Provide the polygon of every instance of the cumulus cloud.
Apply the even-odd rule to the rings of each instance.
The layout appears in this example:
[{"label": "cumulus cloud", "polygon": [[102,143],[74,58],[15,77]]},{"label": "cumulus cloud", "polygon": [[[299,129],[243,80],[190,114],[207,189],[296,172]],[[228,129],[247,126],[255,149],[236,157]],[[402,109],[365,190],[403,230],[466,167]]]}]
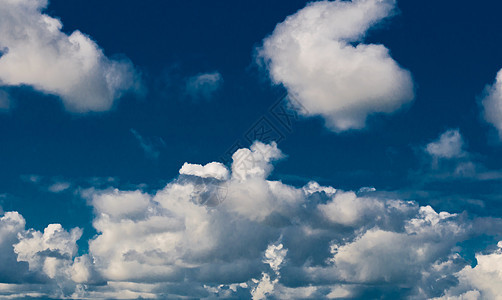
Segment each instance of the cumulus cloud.
[{"label": "cumulus cloud", "polygon": [[138,77],[132,65],[127,59],[119,60],[113,60],[106,57],[96,43],[88,36],[77,30],[69,35],[61,31],[63,25],[60,20],[49,16],[41,12],[47,7],[48,0],[31,0],[13,1],[1,1],[0,8],[0,84],[7,86],[28,85],[39,91],[59,96],[67,110],[78,113],[109,110],[113,105],[115,100],[128,90],[138,88],[139,82]]},{"label": "cumulus cloud", "polygon": [[439,140],[427,144],[426,148],[426,152],[432,156],[436,158],[442,158],[446,159],[457,158],[467,155],[466,154],[463,149],[464,143],[463,139],[458,129],[453,130],[448,130],[440,135]]},{"label": "cumulus cloud", "polygon": [[[65,230],[58,224],[49,225],[43,232],[25,228],[25,220],[17,212],[7,212],[0,220],[0,270],[4,280],[18,278],[0,287],[0,294],[21,295],[36,293],[52,297],[97,298],[167,298],[171,297],[208,298],[315,298],[375,298],[391,294],[398,298],[428,298],[476,292],[489,298],[491,294],[482,282],[498,281],[497,265],[500,253],[478,255],[478,266],[472,266],[462,255],[461,242],[483,234],[498,235],[496,228],[502,221],[484,221],[446,212],[439,212],[430,206],[421,206],[416,202],[384,197],[370,189],[360,194],[310,182],[303,187],[295,187],[267,178],[273,170],[273,163],[284,156],[275,143],[267,144],[256,142],[251,147],[236,150],[230,170],[218,162],[201,165],[187,163],[181,167],[179,176],[160,190],[148,193],[140,190],[92,189],[83,193],[94,210],[93,226],[97,233],[89,242],[88,253],[77,257],[76,241],[82,234],[80,229]],[[218,188],[208,189],[209,185],[225,188],[224,199],[217,205],[208,205],[204,198],[218,192]]]},{"label": "cumulus cloud", "polygon": [[352,1],[321,1],[311,3],[278,25],[270,36],[264,39],[263,45],[258,51],[258,58],[264,62],[274,83],[283,85],[287,90],[290,97],[301,104],[300,113],[309,116],[322,116],[326,121],[327,126],[337,132],[353,129],[360,129],[364,127],[368,116],[374,113],[392,113],[414,98],[413,84],[410,73],[402,68],[391,57],[387,48],[382,45],[361,43],[368,30],[383,19],[393,14],[395,7],[395,0],[354,0]]},{"label": "cumulus cloud", "polygon": [[480,253],[476,254],[477,265],[473,267],[471,266],[467,266],[455,274],[455,276],[459,281],[458,285],[448,290],[443,297],[437,299],[500,299],[502,292],[502,287],[499,282],[502,282],[502,242],[498,242],[498,249],[491,253],[484,254]]},{"label": "cumulus cloud", "polygon": [[73,261],[78,249],[76,242],[81,236],[82,230],[78,228],[67,231],[59,224],[50,224],[42,232],[31,229],[25,230],[26,220],[17,212],[6,212],[0,219],[0,297],[8,298],[44,297],[49,296],[59,298],[74,294],[77,288],[74,280],[71,279]]},{"label": "cumulus cloud", "polygon": [[500,137],[502,138],[502,69],[498,73],[494,84],[486,88],[484,98],[483,96],[482,102],[484,119],[490,124],[493,125],[498,132]]},{"label": "cumulus cloud", "polygon": [[223,83],[223,76],[218,72],[216,71],[214,72],[197,74],[197,75],[190,77],[186,80],[185,90],[186,94],[195,99],[210,99],[216,91],[220,89]]}]

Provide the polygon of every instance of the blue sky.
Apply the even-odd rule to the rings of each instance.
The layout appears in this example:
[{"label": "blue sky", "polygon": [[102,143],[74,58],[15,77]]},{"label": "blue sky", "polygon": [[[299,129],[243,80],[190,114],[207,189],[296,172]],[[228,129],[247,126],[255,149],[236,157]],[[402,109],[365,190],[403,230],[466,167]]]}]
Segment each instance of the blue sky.
[{"label": "blue sky", "polygon": [[216,1],[16,1],[0,0],[0,261],[0,296],[18,297],[81,298],[272,298],[442,298],[496,299],[502,292],[496,266],[502,267],[501,197],[502,75],[500,3],[492,1],[437,2],[377,0],[328,1]]}]

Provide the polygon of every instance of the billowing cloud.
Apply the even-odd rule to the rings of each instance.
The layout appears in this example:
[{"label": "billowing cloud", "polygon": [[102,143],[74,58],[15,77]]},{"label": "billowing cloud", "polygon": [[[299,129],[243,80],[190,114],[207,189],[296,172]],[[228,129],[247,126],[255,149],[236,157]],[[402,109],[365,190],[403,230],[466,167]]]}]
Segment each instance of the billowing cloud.
[{"label": "billowing cloud", "polygon": [[327,126],[336,132],[363,128],[368,116],[374,113],[392,113],[414,98],[413,84],[410,73],[402,68],[391,57],[387,48],[382,45],[361,43],[368,29],[393,13],[395,6],[395,0],[354,0],[352,1],[321,1],[311,3],[278,25],[270,36],[264,39],[263,45],[258,51],[258,56],[265,64],[274,83],[283,85],[287,90],[290,98],[301,105],[300,113],[309,116],[322,116],[326,121]]},{"label": "billowing cloud", "polygon": [[495,127],[498,132],[500,137],[502,138],[502,69],[498,73],[494,84],[486,88],[485,94],[482,100],[483,112],[485,120],[489,123]]},{"label": "billowing cloud", "polygon": [[121,60],[113,60],[106,57],[96,43],[88,36],[77,30],[69,35],[61,31],[63,25],[61,21],[41,12],[47,7],[48,0],[29,0],[13,1],[9,0],[0,2],[0,84],[8,86],[28,85],[39,91],[59,96],[67,110],[78,113],[109,110],[114,105],[114,100],[119,98],[125,91],[139,87],[138,77],[131,63],[125,59]]},{"label": "billowing cloud", "polygon": [[[498,229],[502,220],[473,219],[466,215],[438,212],[430,206],[422,206],[415,202],[385,197],[367,188],[363,194],[341,190],[311,182],[300,188],[267,178],[273,170],[273,163],[284,156],[275,143],[267,144],[256,142],[251,147],[236,150],[230,170],[218,162],[201,165],[185,163],[180,170],[180,176],[158,191],[148,193],[140,190],[90,189],[83,193],[96,213],[92,224],[98,234],[90,239],[87,253],[78,257],[76,243],[82,232],[77,228],[67,231],[57,224],[49,225],[44,231],[26,230],[24,218],[15,212],[7,212],[0,220],[1,257],[0,270],[7,269],[3,280],[18,278],[0,286],[0,294],[25,295],[36,293],[52,297],[95,298],[175,298],[180,297],[203,298],[315,298],[377,298],[384,295],[393,295],[397,298],[429,298],[466,293],[476,293],[488,299],[498,291],[488,288],[488,282],[499,280],[498,266],[499,252],[478,255],[478,265],[474,266],[462,256],[462,242],[484,234],[501,238]],[[223,200],[211,206],[207,199],[213,197],[215,192]]]},{"label": "billowing cloud", "polygon": [[194,99],[210,99],[214,93],[220,89],[223,83],[223,76],[218,72],[216,71],[214,72],[197,74],[197,75],[190,77],[186,80],[185,93]]},{"label": "billowing cloud", "polygon": [[498,242],[498,249],[490,253],[476,255],[477,265],[473,267],[471,266],[467,266],[455,274],[455,277],[459,280],[459,284],[447,291],[441,299],[500,299],[502,292],[502,287],[499,282],[502,282],[502,242]]}]

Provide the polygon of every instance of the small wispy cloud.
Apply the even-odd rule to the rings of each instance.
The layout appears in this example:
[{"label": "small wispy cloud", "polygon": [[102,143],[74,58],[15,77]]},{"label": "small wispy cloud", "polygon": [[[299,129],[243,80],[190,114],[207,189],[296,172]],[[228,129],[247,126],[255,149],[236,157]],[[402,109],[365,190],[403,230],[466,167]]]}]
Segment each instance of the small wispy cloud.
[{"label": "small wispy cloud", "polygon": [[160,152],[159,148],[163,148],[166,145],[163,139],[158,137],[150,138],[143,137],[143,136],[139,134],[136,130],[131,128],[130,131],[136,139],[147,157],[155,160],[159,158],[160,154]]},{"label": "small wispy cloud", "polygon": [[0,112],[2,112],[9,111],[11,107],[11,103],[12,103],[11,99],[9,95],[6,91],[2,90],[0,90]]},{"label": "small wispy cloud", "polygon": [[71,184],[67,182],[56,182],[48,187],[48,190],[53,193],[59,193],[64,191],[70,188]]},{"label": "small wispy cloud", "polygon": [[197,74],[197,75],[190,77],[186,80],[185,91],[187,95],[194,99],[210,99],[214,94],[214,93],[220,89],[223,83],[223,76],[218,72],[216,71],[214,72]]},{"label": "small wispy cloud", "polygon": [[427,153],[436,158],[442,158],[446,159],[457,158],[467,155],[466,154],[463,149],[464,143],[463,139],[458,129],[448,130],[441,135],[438,140],[435,141],[428,144],[425,149]]}]

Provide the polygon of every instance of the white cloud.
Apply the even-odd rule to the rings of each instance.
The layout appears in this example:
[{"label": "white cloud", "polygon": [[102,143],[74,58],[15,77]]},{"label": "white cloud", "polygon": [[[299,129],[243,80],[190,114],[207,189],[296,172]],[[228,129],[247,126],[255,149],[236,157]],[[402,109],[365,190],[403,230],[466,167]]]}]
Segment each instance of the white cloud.
[{"label": "white cloud", "polygon": [[19,242],[14,245],[14,251],[17,255],[17,261],[28,261],[30,271],[42,271],[50,278],[54,278],[58,275],[63,276],[67,275],[57,273],[68,267],[77,251],[76,241],[82,236],[82,229],[75,228],[69,232],[65,231],[60,224],[50,224],[45,229],[43,233],[32,230],[27,231],[19,235]]},{"label": "white cloud", "polygon": [[463,139],[458,129],[453,130],[448,130],[440,135],[439,139],[437,141],[429,143],[426,147],[427,153],[436,158],[446,158],[444,159],[458,158],[466,155],[463,149],[464,143]]},{"label": "white cloud", "polygon": [[107,58],[95,42],[88,36],[77,30],[68,35],[61,31],[63,25],[61,21],[42,13],[47,6],[47,0],[29,0],[13,1],[9,0],[0,2],[0,49],[3,49],[0,58],[0,84],[10,86],[28,85],[42,92],[59,96],[67,110],[78,113],[109,110],[114,105],[114,100],[120,97],[124,92],[133,88],[137,88],[139,84],[138,77],[131,63],[125,60],[112,60]]},{"label": "white cloud", "polygon": [[502,138],[502,70],[500,70],[496,77],[495,83],[491,86],[487,87],[485,93],[484,97],[482,100],[483,112],[485,120],[489,123],[495,127],[498,132],[500,137]]},{"label": "white cloud", "polygon": [[265,62],[273,82],[284,85],[290,97],[300,102],[303,107],[299,112],[308,116],[322,116],[326,121],[326,125],[331,129],[338,132],[353,129],[360,129],[365,126],[366,118],[373,113],[392,113],[414,98],[413,84],[410,73],[399,66],[391,57],[388,49],[381,45],[360,43],[370,28],[393,13],[395,6],[395,0],[355,0],[351,1],[321,1],[308,4],[305,8],[290,16],[283,22],[277,25],[273,33],[265,39],[257,55]]},{"label": "white cloud", "polygon": [[268,294],[270,294],[274,291],[275,285],[279,282],[280,274],[280,267],[283,263],[287,253],[287,249],[284,249],[282,244],[272,244],[268,246],[265,252],[265,257],[262,263],[268,264],[273,271],[275,279],[271,280],[271,276],[267,273],[263,272],[261,280],[251,280],[257,284],[251,291],[252,298],[253,300],[266,299]]},{"label": "white cloud", "polygon": [[57,182],[49,186],[48,190],[53,193],[59,193],[64,191],[70,188],[71,186],[71,184],[67,182]]},{"label": "white cloud", "polygon": [[459,284],[447,291],[441,299],[502,299],[502,287],[500,283],[502,280],[502,242],[498,242],[498,249],[492,253],[486,254],[476,254],[477,265],[475,267],[467,266],[463,269],[455,274],[459,281]]},{"label": "white cloud", "polygon": [[205,165],[185,163],[179,171],[180,175],[191,175],[200,177],[205,178],[213,178],[221,180],[227,179],[229,175],[229,170],[222,164],[217,162],[213,162]]},{"label": "white cloud", "polygon": [[[425,298],[440,297],[447,292],[456,295],[476,289],[483,295],[490,295],[470,277],[477,277],[467,267],[468,263],[459,256],[460,242],[477,235],[493,235],[494,229],[476,226],[466,216],[435,211],[431,206],[420,206],[417,202],[386,198],[376,193],[357,194],[312,182],[300,188],[267,179],[273,168],[273,161],[284,156],[276,145],[257,142],[249,148],[235,151],[231,172],[217,162],[203,165],[185,164],[180,170],[180,176],[156,192],[148,193],[140,190],[122,191],[117,189],[87,190],[84,194],[94,209],[93,225],[97,233],[89,242],[89,253],[76,257],[76,242],[82,233],[78,228],[68,231],[56,224],[49,225],[43,232],[25,229],[25,220],[17,212],[7,212],[0,220],[0,277],[24,279],[13,284],[0,286],[0,294],[21,295],[36,293],[53,297],[98,298],[155,298],[178,297],[201,298],[310,298],[321,299],[330,297],[365,298],[390,292],[398,298]],[[225,188],[224,201],[215,207],[202,200],[219,190],[207,188],[208,184]],[[472,270],[482,271],[485,281],[498,280],[494,261],[492,270],[478,255],[480,264]],[[469,277],[469,284],[457,285],[456,277],[462,283],[463,277]],[[455,294],[454,287],[463,288]]]},{"label": "white cloud", "polygon": [[220,89],[223,83],[223,79],[222,75],[218,72],[211,72],[209,73],[203,73],[190,77],[186,80],[186,84],[185,89],[186,94],[195,99],[210,99],[216,91]]}]

